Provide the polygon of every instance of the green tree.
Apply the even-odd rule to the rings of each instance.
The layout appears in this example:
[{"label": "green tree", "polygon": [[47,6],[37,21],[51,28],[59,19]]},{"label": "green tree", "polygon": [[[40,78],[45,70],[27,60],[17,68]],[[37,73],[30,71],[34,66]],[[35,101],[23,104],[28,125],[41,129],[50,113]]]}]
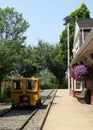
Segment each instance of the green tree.
[{"label": "green tree", "polygon": [[[85,3],[82,3],[80,7],[73,11],[69,16],[73,17],[72,18],[71,22],[69,26],[70,35],[69,38],[70,49],[69,47],[70,51],[70,60],[71,60],[73,55],[72,51],[73,47],[74,34],[75,26],[75,21],[78,19],[90,18],[90,12]],[[67,61],[66,63],[67,59],[67,50],[68,52],[67,47],[67,29],[65,28],[62,32],[60,36],[60,44],[59,42],[60,46],[60,47],[59,51],[62,53],[60,53],[60,57],[64,57],[63,64],[62,68],[64,68],[64,65],[67,66]],[[68,67],[65,67],[65,72],[67,68]]]},{"label": "green tree", "polygon": [[47,67],[46,59],[46,55],[50,52],[50,47],[49,43],[45,42],[44,43],[41,39],[40,41],[39,39],[38,44],[37,46],[33,48],[33,60],[37,68],[38,73],[39,72]]},{"label": "green tree", "polygon": [[82,19],[86,18],[90,18],[90,12],[86,4],[83,2],[80,7],[79,7],[72,12],[71,15],[73,19],[72,20],[74,21],[81,18]]},{"label": "green tree", "polygon": [[39,73],[43,70],[47,68],[46,55],[49,51],[50,47],[50,45],[48,43],[44,42],[41,40],[39,40],[37,46],[34,46],[33,49],[30,45],[23,48],[25,49],[22,49],[22,52],[19,65],[20,66],[19,68],[20,74],[26,77],[30,77],[34,75],[35,76],[39,76]]},{"label": "green tree", "polygon": [[25,31],[26,31],[29,26],[28,22],[25,22],[27,21],[23,19],[22,14],[20,14],[12,8],[6,7],[8,8],[2,9],[0,7],[0,42],[2,42],[4,40],[8,41],[12,44],[16,41],[18,43],[23,43],[25,41],[26,37],[23,35]]},{"label": "green tree", "polygon": [[21,56],[21,51],[24,46],[23,43],[25,42],[26,38],[26,36],[24,36],[24,32],[26,31],[29,26],[29,23],[24,20],[22,14],[20,14],[12,8],[6,7],[8,8],[2,9],[0,7],[0,82],[1,82],[5,75],[8,74],[15,69],[15,71],[17,67],[18,68],[19,61],[21,57],[20,54]]},{"label": "green tree", "polygon": [[25,47],[24,47],[21,52],[21,57],[19,61],[19,68],[18,69],[20,74],[24,77],[30,77],[36,74],[37,72],[37,68],[34,58],[34,54],[33,49],[30,45]]},{"label": "green tree", "polygon": [[55,46],[51,46],[51,51],[48,53],[47,58],[47,64],[49,71],[55,75],[57,83],[60,85],[62,85],[63,82],[62,79],[64,75],[65,71],[65,64],[63,64],[64,62],[62,61],[66,59],[64,59],[64,54],[61,58],[60,52],[62,52],[58,50],[61,50],[58,48],[61,48],[57,45]]}]

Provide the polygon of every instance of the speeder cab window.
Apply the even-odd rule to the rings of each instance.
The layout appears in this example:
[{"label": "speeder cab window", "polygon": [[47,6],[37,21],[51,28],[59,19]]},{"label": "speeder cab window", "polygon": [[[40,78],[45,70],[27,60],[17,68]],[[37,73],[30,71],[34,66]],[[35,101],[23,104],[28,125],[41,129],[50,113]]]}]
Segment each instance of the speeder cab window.
[{"label": "speeder cab window", "polygon": [[14,81],[14,89],[19,90],[20,90],[22,85],[20,84],[22,84],[21,81]]},{"label": "speeder cab window", "polygon": [[34,89],[35,87],[35,81],[27,81],[27,89]]}]

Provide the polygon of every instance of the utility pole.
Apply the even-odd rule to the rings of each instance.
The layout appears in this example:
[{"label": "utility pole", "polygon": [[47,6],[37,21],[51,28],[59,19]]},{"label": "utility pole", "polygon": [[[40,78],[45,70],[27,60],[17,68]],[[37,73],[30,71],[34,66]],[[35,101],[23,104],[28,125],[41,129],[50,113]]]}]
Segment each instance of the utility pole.
[{"label": "utility pole", "polygon": [[64,25],[67,26],[67,40],[68,38],[67,43],[67,48],[68,56],[67,57],[68,61],[66,62],[68,62],[68,66],[67,70],[68,74],[68,93],[70,96],[70,50],[69,46],[70,48],[69,41],[69,24],[71,21],[71,16],[66,16],[63,20],[65,21]]}]

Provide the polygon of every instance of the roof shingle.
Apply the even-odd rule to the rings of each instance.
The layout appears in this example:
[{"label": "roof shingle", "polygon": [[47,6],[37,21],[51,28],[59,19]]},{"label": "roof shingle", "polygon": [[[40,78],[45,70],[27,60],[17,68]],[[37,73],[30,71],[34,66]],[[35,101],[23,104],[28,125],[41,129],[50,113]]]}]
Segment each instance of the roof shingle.
[{"label": "roof shingle", "polygon": [[87,18],[85,19],[78,19],[77,22],[80,28],[89,28],[93,27],[93,18]]}]

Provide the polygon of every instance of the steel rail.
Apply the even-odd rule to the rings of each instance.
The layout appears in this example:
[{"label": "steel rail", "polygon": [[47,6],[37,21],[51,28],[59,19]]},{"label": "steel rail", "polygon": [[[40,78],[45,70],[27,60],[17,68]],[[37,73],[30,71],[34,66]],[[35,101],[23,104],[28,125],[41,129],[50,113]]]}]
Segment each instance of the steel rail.
[{"label": "steel rail", "polygon": [[19,129],[20,130],[21,130],[26,126],[29,121],[29,119],[30,121],[32,117],[35,116],[35,115],[42,106],[47,99],[51,94],[52,92],[53,94],[53,89],[42,102],[42,105],[38,108],[36,108],[33,112],[33,114],[32,112],[30,116],[26,121]]}]

